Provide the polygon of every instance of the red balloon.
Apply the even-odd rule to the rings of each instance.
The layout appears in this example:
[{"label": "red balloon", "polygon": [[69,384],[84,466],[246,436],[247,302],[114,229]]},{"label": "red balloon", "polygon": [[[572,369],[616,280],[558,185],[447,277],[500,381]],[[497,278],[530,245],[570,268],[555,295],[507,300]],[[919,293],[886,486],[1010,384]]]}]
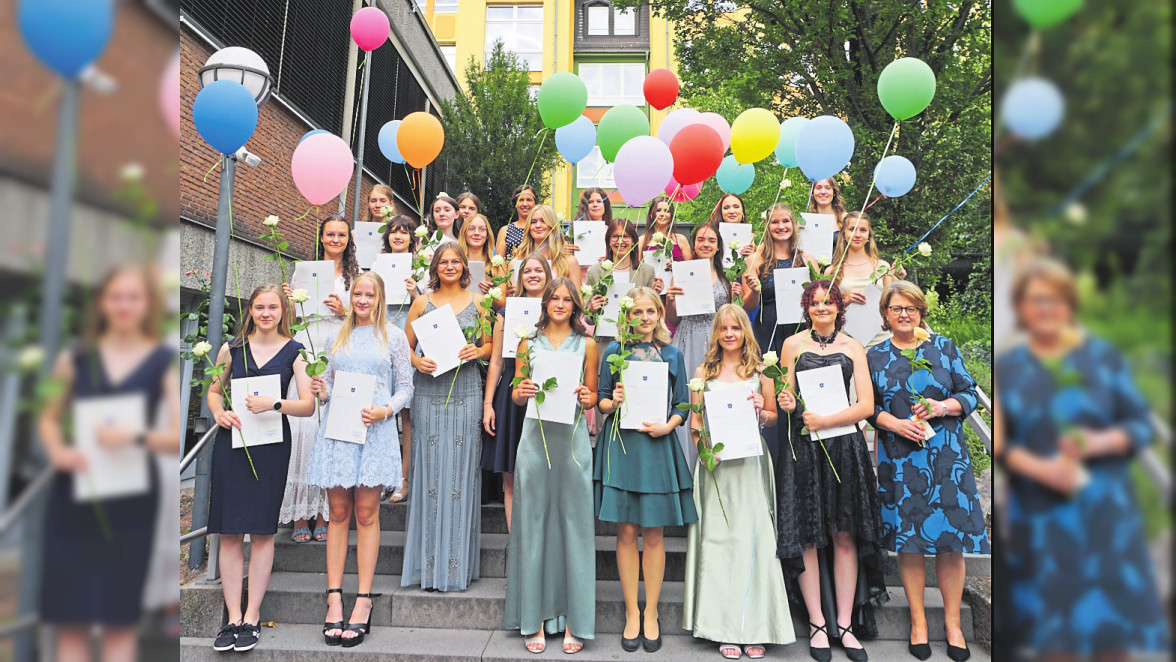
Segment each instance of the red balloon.
[{"label": "red balloon", "polygon": [[672,179],[664,190],[665,194],[674,202],[687,202],[693,200],[700,192],[702,188],[702,184],[694,184],[686,186],[680,185],[676,180]]},{"label": "red balloon", "polygon": [[714,174],[721,164],[724,150],[722,140],[714,129],[701,123],[684,126],[673,138],[670,144],[670,150],[674,160],[673,178],[685,186],[702,182]]},{"label": "red balloon", "polygon": [[679,93],[679,82],[675,74],[667,69],[662,68],[651,71],[644,80],[643,89],[644,97],[651,106],[659,110],[665,109],[674,103]]}]

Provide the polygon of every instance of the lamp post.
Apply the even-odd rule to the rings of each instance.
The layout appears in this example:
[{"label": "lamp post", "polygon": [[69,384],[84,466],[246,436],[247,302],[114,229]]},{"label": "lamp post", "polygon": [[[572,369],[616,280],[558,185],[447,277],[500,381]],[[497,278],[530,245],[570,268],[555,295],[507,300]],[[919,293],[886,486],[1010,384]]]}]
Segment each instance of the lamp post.
[{"label": "lamp post", "polygon": [[[252,165],[251,155],[242,148],[235,154],[222,156],[223,169],[220,175],[217,216],[210,284],[207,340],[215,352],[219,352],[223,337],[225,295],[227,284],[228,261],[231,242],[231,205],[237,160],[245,160]],[[242,47],[228,47],[215,52],[198,72],[201,89],[217,80],[231,80],[245,86],[253,95],[259,107],[268,101],[272,92],[272,78],[264,61],[257,53]],[[213,444],[207,444],[196,460],[196,473],[192,517],[192,530],[207,526],[210,491],[210,466]],[[199,567],[204,561],[204,548],[202,544],[193,543],[190,549],[189,568]],[[217,563],[217,548],[210,537],[208,577],[218,577]],[[201,405],[201,415],[205,420],[212,421],[205,399]]]}]

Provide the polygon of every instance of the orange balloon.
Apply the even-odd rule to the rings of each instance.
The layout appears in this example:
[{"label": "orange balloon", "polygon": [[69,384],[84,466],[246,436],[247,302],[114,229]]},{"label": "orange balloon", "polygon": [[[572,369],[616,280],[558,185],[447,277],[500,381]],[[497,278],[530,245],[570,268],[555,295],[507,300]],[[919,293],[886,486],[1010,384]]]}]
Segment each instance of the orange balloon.
[{"label": "orange balloon", "polygon": [[415,168],[423,168],[432,162],[441,152],[444,142],[444,130],[439,120],[431,114],[424,112],[414,112],[405,117],[398,128],[396,137],[398,150],[406,162]]}]

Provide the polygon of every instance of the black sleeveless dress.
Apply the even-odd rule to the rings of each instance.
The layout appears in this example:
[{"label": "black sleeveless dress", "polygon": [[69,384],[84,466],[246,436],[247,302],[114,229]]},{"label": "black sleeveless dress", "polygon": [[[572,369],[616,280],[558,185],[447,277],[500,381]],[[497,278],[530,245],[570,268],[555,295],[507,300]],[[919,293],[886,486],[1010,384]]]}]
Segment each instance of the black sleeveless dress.
[{"label": "black sleeveless dress", "polygon": [[[54,478],[49,499],[44,537],[41,618],[43,622],[66,625],[98,624],[116,627],[136,625],[140,619],[144,587],[152,548],[159,497],[159,483],[155,461],[149,461],[150,489],[146,494],[105,499],[95,503],[74,501],[72,473],[58,472]],[[117,385],[111,382],[95,350],[75,351],[73,359],[74,376],[73,398],[121,395],[142,393],[146,397],[148,428],[153,427],[162,396],[164,376],[175,358],[174,350],[160,345]]]},{"label": "black sleeveless dress", "polygon": [[[794,613],[806,613],[797,578],[804,570],[802,555],[805,549],[818,548],[822,609],[827,623],[837,622],[833,574],[833,534],[843,532],[852,534],[858,550],[858,578],[853,611],[852,631],[860,640],[873,639],[878,635],[872,608],[888,600],[885,577],[889,559],[883,544],[883,527],[879,497],[871,457],[861,432],[821,439],[828,454],[816,439],[800,432],[804,428],[800,405],[791,415],[790,438],[782,435],[779,462],[775,465],[778,502],[778,556],[781,560]],[[847,390],[853,373],[853,359],[841,353],[825,355],[804,351],[797,360],[796,372],[833,365],[839,365]],[[779,429],[789,429],[789,419],[781,412]]]},{"label": "black sleeveless dress", "polygon": [[[283,443],[254,446],[248,448],[257,474],[255,478],[244,449],[232,447],[232,430],[223,428],[218,430],[212,457],[210,497],[208,528],[209,533],[272,535],[276,533],[286,483],[291,451],[291,433],[288,417],[282,416]],[[242,347],[230,347],[232,379],[277,374],[281,378],[281,394],[288,393],[293,374],[293,365],[303,347],[298,341],[290,340],[263,366],[257,366],[250,351],[247,366]]]},{"label": "black sleeveless dress", "polygon": [[[774,350],[780,357],[783,340],[797,332],[795,325],[777,326],[774,278],[774,269],[793,268],[795,256],[785,259],[777,259],[774,267],[761,282],[761,302],[758,310],[754,311],[751,321],[753,331],[762,355]],[[762,433],[774,465],[779,463],[780,448],[788,442],[784,438],[783,425],[764,426]]]}]

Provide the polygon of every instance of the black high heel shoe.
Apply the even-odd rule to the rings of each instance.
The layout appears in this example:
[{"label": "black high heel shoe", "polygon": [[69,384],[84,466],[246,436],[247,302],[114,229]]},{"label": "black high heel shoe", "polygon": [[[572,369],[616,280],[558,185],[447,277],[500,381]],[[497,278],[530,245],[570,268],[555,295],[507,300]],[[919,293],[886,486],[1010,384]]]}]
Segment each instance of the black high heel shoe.
[{"label": "black high heel shoe", "polygon": [[627,652],[636,652],[641,645],[643,629],[643,614],[639,614],[639,631],[637,637],[631,639],[625,638],[622,631],[621,643],[623,650]]},{"label": "black high heel shoe", "polygon": [[644,650],[648,653],[654,653],[660,649],[662,644],[662,634],[660,628],[660,617],[658,617],[657,622],[659,635],[654,641],[643,637],[643,644]]},{"label": "black high heel shoe", "polygon": [[850,648],[846,646],[841,638],[843,634],[847,633],[852,634],[851,628],[837,625],[839,633],[839,641],[848,658],[853,662],[868,662],[868,655],[864,648]]},{"label": "black high heel shoe", "polygon": [[[331,646],[336,646],[341,644],[341,634],[333,636],[326,635],[329,630],[342,630],[344,627],[344,621],[338,621],[336,622],[324,622],[322,631],[326,645]],[[341,598],[341,608],[343,607],[342,600],[342,588],[326,589],[329,600],[329,595],[333,593],[339,593]]]},{"label": "black high heel shoe", "polygon": [[[371,616],[374,609],[374,605],[372,603],[366,623],[358,624],[353,624],[349,623],[347,628],[343,631],[349,631],[357,633],[355,637],[349,638],[342,638],[341,643],[343,648],[355,647],[362,643],[371,630]],[[366,593],[368,594],[357,594],[355,598],[367,598],[370,602],[374,596],[379,594]]]},{"label": "black high heel shoe", "polygon": [[829,646],[823,647],[814,647],[811,642],[813,637],[819,632],[824,632],[828,638],[827,624],[819,626],[810,622],[809,626],[815,630],[810,633],[809,640],[810,638],[809,651],[810,657],[817,662],[830,662],[831,658],[831,649]]},{"label": "black high heel shoe", "polygon": [[[962,648],[951,645],[949,641],[947,644],[947,653],[949,658],[955,662],[964,662],[970,658],[970,651],[965,642],[965,647]],[[946,623],[944,629],[946,639],[947,633]]]},{"label": "black high heel shoe", "polygon": [[932,651],[929,643],[922,643],[918,644],[908,643],[908,652],[914,657],[919,660],[924,661],[930,658]]}]

